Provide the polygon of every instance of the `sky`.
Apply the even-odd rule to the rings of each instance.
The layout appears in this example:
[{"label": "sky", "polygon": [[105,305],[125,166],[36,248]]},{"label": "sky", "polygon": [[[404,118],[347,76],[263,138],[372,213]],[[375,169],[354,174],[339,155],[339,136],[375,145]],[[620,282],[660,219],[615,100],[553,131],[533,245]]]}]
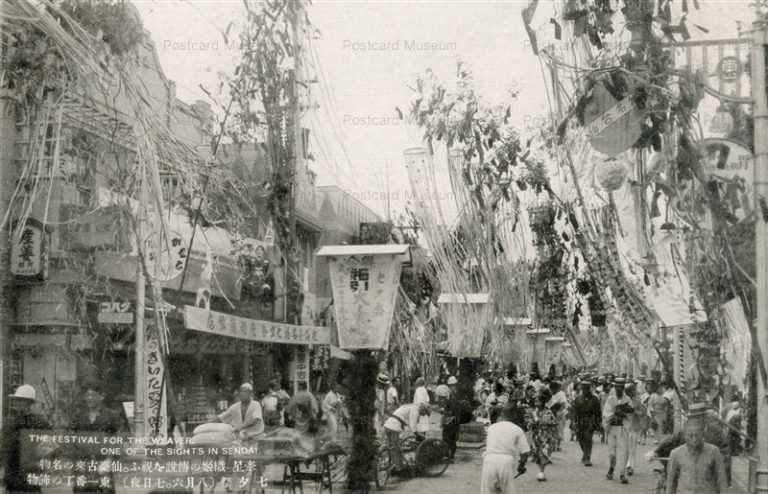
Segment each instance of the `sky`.
[{"label": "sky", "polygon": [[[319,107],[305,118],[305,124],[312,129],[314,166],[321,185],[336,182],[380,214],[386,214],[386,196],[394,212],[403,208],[412,194],[403,156],[404,149],[421,145],[420,131],[396,119],[395,107],[406,108],[414,93],[407,86],[430,68],[442,79],[450,82],[460,59],[474,73],[476,88],[486,101],[493,104],[509,102],[508,91],[519,91],[519,97],[513,101],[513,121],[523,130],[535,127],[549,110],[541,66],[529,46],[520,15],[527,1],[362,1],[326,0],[313,2],[309,9],[310,22],[318,29],[321,37],[313,42],[314,62],[309,69],[323,81],[312,86]],[[236,42],[225,43],[222,34],[229,24],[243,21],[243,1],[163,0],[133,0],[155,42],[165,74],[177,84],[177,96],[186,102],[207,98],[198,87],[199,83],[215,93],[219,72],[231,73],[236,63]],[[752,16],[747,0],[699,1],[702,10],[691,13],[690,22],[705,26],[711,33],[692,32],[695,36],[712,38],[737,37],[737,20],[747,25]],[[542,0],[536,25],[547,26],[546,0]],[[443,199],[450,202],[448,191]]]}]

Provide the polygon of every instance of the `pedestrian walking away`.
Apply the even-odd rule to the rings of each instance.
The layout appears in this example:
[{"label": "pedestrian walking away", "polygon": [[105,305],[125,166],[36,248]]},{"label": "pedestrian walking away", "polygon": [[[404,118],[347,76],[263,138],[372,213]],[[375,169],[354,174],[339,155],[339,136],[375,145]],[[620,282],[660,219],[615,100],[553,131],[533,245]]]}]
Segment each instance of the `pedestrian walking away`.
[{"label": "pedestrian walking away", "polygon": [[503,409],[499,420],[488,428],[488,438],[482,464],[480,493],[485,494],[516,494],[521,491],[515,489],[515,476],[523,474],[526,470],[525,466],[530,449],[525,434],[521,428],[512,422],[514,411],[510,404]]}]

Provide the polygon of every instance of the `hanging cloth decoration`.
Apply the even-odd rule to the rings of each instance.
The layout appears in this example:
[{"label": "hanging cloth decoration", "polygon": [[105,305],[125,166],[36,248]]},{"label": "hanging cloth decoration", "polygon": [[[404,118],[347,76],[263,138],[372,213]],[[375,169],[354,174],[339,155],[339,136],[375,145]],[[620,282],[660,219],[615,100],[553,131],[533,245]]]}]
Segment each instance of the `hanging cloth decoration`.
[{"label": "hanging cloth decoration", "polygon": [[615,98],[603,83],[597,83],[592,90],[592,96],[585,108],[584,117],[586,128],[590,142],[594,149],[612,157],[629,149],[641,136],[643,113],[636,106],[632,99],[630,90],[621,101]]}]

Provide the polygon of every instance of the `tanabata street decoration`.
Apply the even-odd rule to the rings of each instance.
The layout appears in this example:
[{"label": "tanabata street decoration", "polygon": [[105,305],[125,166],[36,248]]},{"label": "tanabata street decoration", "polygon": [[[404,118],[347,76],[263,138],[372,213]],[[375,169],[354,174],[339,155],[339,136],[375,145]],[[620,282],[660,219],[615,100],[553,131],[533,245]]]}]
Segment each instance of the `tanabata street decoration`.
[{"label": "tanabata street decoration", "polygon": [[596,165],[596,172],[597,178],[601,186],[608,192],[613,192],[621,188],[628,173],[628,170],[625,164],[621,161],[612,158],[604,161]]},{"label": "tanabata street decoration", "polygon": [[592,97],[586,106],[584,113],[584,121],[590,142],[594,149],[612,157],[629,149],[641,136],[643,114],[636,106],[629,93],[620,101],[615,98],[602,83],[597,83],[592,90]]},{"label": "tanabata street decoration", "polygon": [[476,358],[481,356],[483,345],[488,327],[494,317],[489,293],[442,293],[438,301],[441,315],[447,326],[448,338],[448,351],[454,356],[464,358]]},{"label": "tanabata street decoration", "polygon": [[329,258],[329,264],[334,306],[339,338],[339,347],[343,349],[388,349],[394,308],[397,295],[402,264],[409,261],[409,245],[387,244],[382,245],[328,246],[321,248],[317,255]]}]

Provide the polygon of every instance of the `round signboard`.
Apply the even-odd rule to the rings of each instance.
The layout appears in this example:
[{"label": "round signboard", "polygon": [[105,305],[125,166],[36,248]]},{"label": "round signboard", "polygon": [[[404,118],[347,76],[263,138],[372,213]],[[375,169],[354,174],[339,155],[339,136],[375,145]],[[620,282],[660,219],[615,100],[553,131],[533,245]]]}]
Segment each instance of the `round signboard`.
[{"label": "round signboard", "polygon": [[150,235],[145,242],[145,248],[147,268],[150,276],[154,279],[161,281],[167,281],[175,278],[181,274],[186,263],[188,243],[184,239],[178,232],[173,231],[169,231],[166,239],[161,237],[160,232],[156,232]]},{"label": "round signboard", "polygon": [[721,80],[725,82],[731,82],[736,80],[741,76],[742,70],[742,65],[740,60],[734,56],[725,56],[719,62],[717,68],[717,73]]},{"label": "round signboard", "polygon": [[710,178],[719,182],[727,199],[725,202],[731,206],[735,215],[741,219],[747,215],[754,207],[754,156],[748,148],[739,142],[728,139],[717,138],[702,139],[699,143],[703,157],[702,164],[704,173]]}]

